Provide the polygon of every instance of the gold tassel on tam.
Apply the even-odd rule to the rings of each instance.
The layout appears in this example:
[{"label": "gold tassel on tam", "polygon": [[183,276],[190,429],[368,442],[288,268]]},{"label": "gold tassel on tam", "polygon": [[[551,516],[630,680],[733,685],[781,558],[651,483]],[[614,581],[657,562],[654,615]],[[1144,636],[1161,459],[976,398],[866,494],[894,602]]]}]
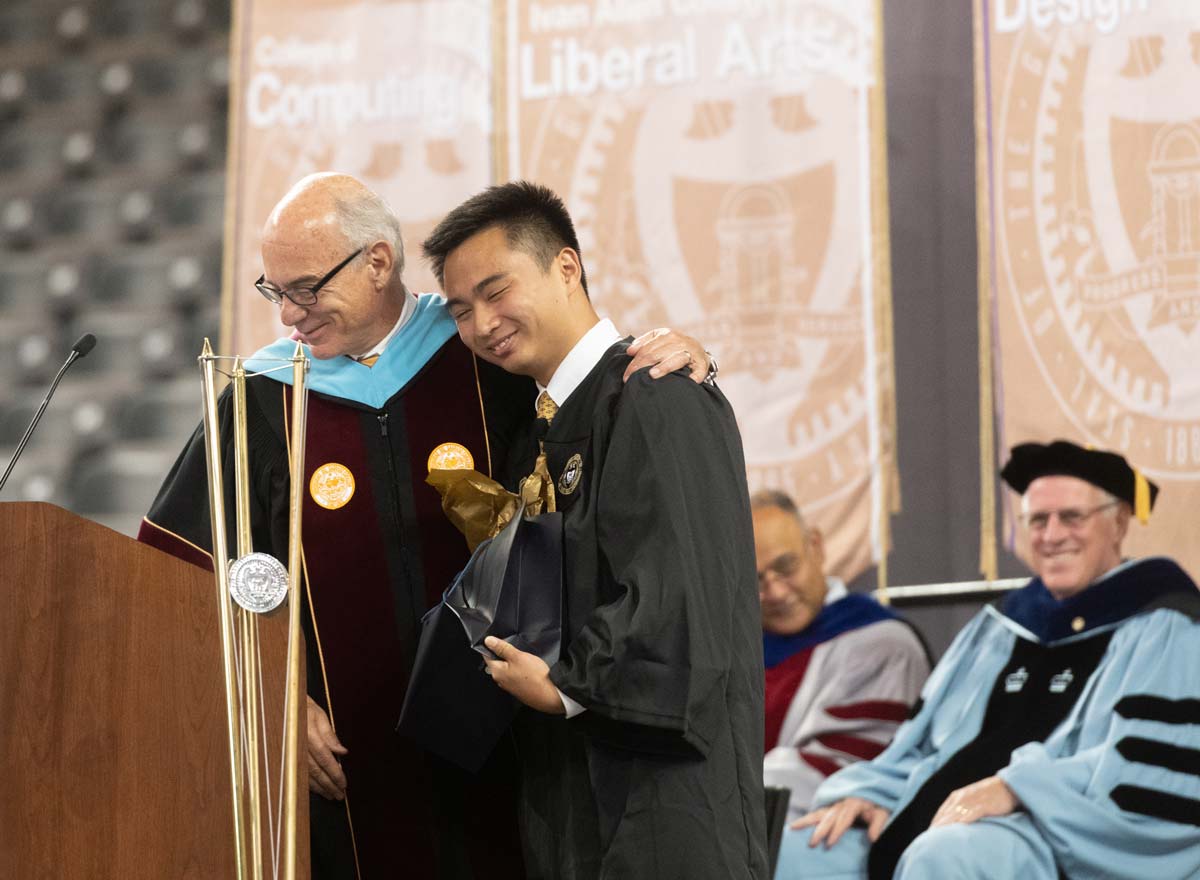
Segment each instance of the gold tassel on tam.
[{"label": "gold tassel on tam", "polygon": [[1139,522],[1144,525],[1149,521],[1151,504],[1149,483],[1141,471],[1134,468],[1135,482],[1135,494],[1134,513]]}]

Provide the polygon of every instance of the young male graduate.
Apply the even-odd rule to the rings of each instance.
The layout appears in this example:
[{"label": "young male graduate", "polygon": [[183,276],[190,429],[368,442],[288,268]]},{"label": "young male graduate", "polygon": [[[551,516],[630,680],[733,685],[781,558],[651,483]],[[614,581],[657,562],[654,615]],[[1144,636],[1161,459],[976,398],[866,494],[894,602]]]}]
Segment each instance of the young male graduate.
[{"label": "young male graduate", "polygon": [[[534,385],[480,362],[459,342],[441,296],[412,296],[402,283],[403,249],[398,220],[382,200],[358,181],[345,175],[321,174],[302,179],[274,208],[264,227],[262,249],[265,274],[256,285],[311,355],[303,517],[304,579],[308,685],[307,734],[313,878],[515,878],[524,876],[515,824],[491,814],[495,804],[513,801],[512,763],[504,753],[473,779],[394,734],[423,615],[467,560],[466,544],[442,514],[438,494],[424,483],[434,450],[487,472],[501,463],[514,426],[513,414],[533,405]],[[286,560],[288,534],[290,369],[254,376],[246,382],[252,528],[254,548]],[[140,539],[203,566],[210,566],[211,535],[203,431],[198,428],[164,483],[141,529]],[[706,359],[678,337],[660,337],[649,346],[651,361],[666,355],[667,370]],[[232,493],[232,408],[227,394],[219,401],[227,495]],[[296,339],[280,339],[246,364],[250,371],[271,369],[294,352]]]},{"label": "young male graduate", "polygon": [[508,472],[509,488],[532,469],[541,445],[564,521],[564,621],[561,659],[550,670],[543,661],[494,638],[486,642],[500,659],[488,663],[495,682],[527,706],[513,725],[522,774],[520,821],[529,877],[557,880],[632,878],[740,880],[766,877],[762,776],[762,665],[751,526],[740,439],[732,411],[717,387],[670,376],[656,383],[639,373],[623,384],[628,362],[626,344],[610,322],[599,320],[589,301],[579,247],[570,218],[558,197],[542,186],[519,182],[490,188],[449,213],[425,244],[462,339],[481,358],[538,382],[541,441],[535,436],[532,403],[525,410],[531,429],[524,459]]},{"label": "young male graduate", "polygon": [[1120,550],[1132,512],[1146,520],[1158,490],[1120,456],[1058,441],[1017,445],[1000,475],[1018,493],[1035,576],[1028,585],[978,614],[957,637],[923,689],[923,707],[876,760],[850,766],[831,777],[816,793],[819,809],[796,824],[815,831],[786,833],[777,876],[778,880],[832,878],[1016,878],[1042,880],[1086,878],[1183,880],[1200,876],[1200,602],[1194,582],[1173,562],[1162,557],[1122,561]]}]

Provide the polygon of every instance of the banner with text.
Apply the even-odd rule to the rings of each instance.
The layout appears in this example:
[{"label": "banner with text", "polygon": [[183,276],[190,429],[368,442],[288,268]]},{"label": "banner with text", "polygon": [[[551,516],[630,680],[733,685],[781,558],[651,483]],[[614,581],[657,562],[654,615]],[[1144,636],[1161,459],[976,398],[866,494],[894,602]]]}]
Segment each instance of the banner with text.
[{"label": "banner with text", "polygon": [[401,218],[407,248],[405,278],[411,290],[437,290],[435,281],[419,258],[419,244],[445,212],[492,181],[492,6],[484,0],[235,0],[232,46],[231,119],[233,127],[228,165],[223,350],[244,355],[284,333],[277,313],[252,287],[262,270],[259,249],[261,228],[273,206],[299,178],[318,170],[352,173],[381,194]]},{"label": "banner with text", "polygon": [[[1200,574],[1200,543],[1190,536],[1200,495],[1200,28],[1193,0],[1084,0],[1050,3],[1033,0],[977,0],[977,130],[980,136],[979,215],[983,281],[992,293],[982,299],[995,332],[995,404],[1001,460],[1014,443],[1060,437],[1120,451],[1164,489],[1148,529],[1133,527],[1126,548],[1134,554],[1168,553]],[[1011,496],[1006,502],[1006,537],[1014,540]]]},{"label": "banner with text", "polygon": [[722,387],[733,403],[741,426],[752,488],[786,489],[825,533],[830,571],[850,578],[884,557],[888,507],[895,501],[885,165],[877,3],[873,0],[706,0],[508,3],[498,127],[507,177],[539,180],[565,197],[577,226],[594,301],[627,334],[666,324],[696,336],[719,354]]}]

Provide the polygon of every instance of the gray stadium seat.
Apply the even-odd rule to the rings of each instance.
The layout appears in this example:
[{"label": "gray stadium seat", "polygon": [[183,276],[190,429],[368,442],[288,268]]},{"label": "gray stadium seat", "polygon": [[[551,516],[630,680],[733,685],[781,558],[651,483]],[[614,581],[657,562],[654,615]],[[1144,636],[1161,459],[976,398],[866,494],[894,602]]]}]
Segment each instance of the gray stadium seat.
[{"label": "gray stadium seat", "polygon": [[174,460],[174,455],[136,444],[126,444],[82,456],[71,468],[68,492],[72,505],[77,512],[89,516],[128,512],[137,519],[141,517],[133,511],[145,511],[153,500],[164,477]]},{"label": "gray stadium seat", "polygon": [[[33,448],[27,447],[21,458],[17,462],[1,497],[6,501],[40,501],[69,507],[71,501],[69,490],[69,472],[73,454],[71,449],[64,445]],[[12,446],[0,445],[0,474],[7,467],[14,450]]]},{"label": "gray stadium seat", "polygon": [[51,22],[46,13],[48,4],[38,4],[28,2],[6,4],[0,7],[0,46],[6,49],[16,46],[34,44],[46,40],[51,34]]},{"label": "gray stadium seat", "polygon": [[164,240],[151,245],[121,250],[102,260],[96,270],[95,295],[99,302],[124,308],[144,308],[158,311],[169,308],[185,312],[192,311],[200,303],[218,301],[220,277],[220,244],[214,241],[196,241],[189,237]]},{"label": "gray stadium seat", "polygon": [[141,346],[143,338],[152,331],[164,329],[174,333],[182,333],[178,326],[182,320],[166,310],[154,312],[145,310],[126,311],[89,309],[78,314],[71,325],[68,345],[85,332],[93,333],[97,341],[94,351],[72,368],[87,376],[112,375],[115,382],[143,384],[145,380]]},{"label": "gray stadium seat", "polygon": [[96,334],[97,347],[68,373],[5,493],[4,500],[23,498],[54,501],[131,534],[200,412],[196,359],[204,334],[217,341],[223,215],[230,4],[223,0],[5,0],[0,3],[0,457],[11,451],[74,340],[84,331]]},{"label": "gray stadium seat", "polygon": [[91,35],[92,29],[92,21],[89,7],[81,3],[77,3],[63,7],[57,17],[55,24],[55,34],[57,38],[66,48],[78,48],[87,42]]},{"label": "gray stadium seat", "polygon": [[27,80],[23,71],[19,69],[9,68],[0,71],[0,121],[7,121],[12,119],[24,109],[28,94],[28,87]]},{"label": "gray stadium seat", "polygon": [[208,172],[190,176],[187,180],[165,187],[159,191],[164,216],[168,223],[176,227],[187,227],[198,226],[209,228],[220,225],[223,221],[224,195],[224,174],[217,172]]},{"label": "gray stadium seat", "polygon": [[200,374],[194,354],[190,370],[169,381],[154,383],[125,398],[117,413],[117,430],[120,437],[131,442],[156,441],[166,448],[180,448],[199,423],[202,415],[202,400]]},{"label": "gray stadium seat", "polygon": [[14,195],[0,201],[0,232],[6,245],[12,249],[30,248],[38,237],[42,220],[39,214],[39,207],[34,198],[23,195]]},{"label": "gray stadium seat", "polygon": [[61,333],[40,317],[23,318],[3,317],[0,321],[0,375],[6,378],[6,386],[17,387],[42,383],[50,379],[57,368],[56,360],[61,363],[70,347],[70,343],[61,343]]},{"label": "gray stadium seat", "polygon": [[[47,314],[44,292],[48,258],[40,253],[18,253],[8,253],[0,263],[0,315],[14,324],[11,328],[0,323],[0,333],[7,335],[20,332],[16,325],[39,319]],[[0,363],[0,370],[4,370],[4,365]]]}]

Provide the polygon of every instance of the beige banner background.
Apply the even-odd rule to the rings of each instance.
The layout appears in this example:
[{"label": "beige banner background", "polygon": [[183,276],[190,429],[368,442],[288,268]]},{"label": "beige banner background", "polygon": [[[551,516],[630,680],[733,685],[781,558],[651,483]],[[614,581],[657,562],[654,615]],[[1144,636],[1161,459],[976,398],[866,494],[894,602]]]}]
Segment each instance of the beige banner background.
[{"label": "beige banner background", "polygon": [[492,181],[527,176],[562,193],[576,220],[594,299],[625,333],[669,325],[703,339],[720,357],[722,387],[733,402],[743,430],[751,486],[787,489],[826,535],[831,572],[850,578],[887,557],[889,512],[899,500],[893,450],[894,423],[879,0],[656,0],[652,2],[404,2],[241,0],[236,6],[226,289],[225,351],[248,352],[281,333],[275,314],[250,285],[260,272],[258,232],[269,209],[296,179],[315,170],[342,170],[358,175],[386,196],[405,222],[410,288],[436,289],[416,256],[420,240],[446,210]]},{"label": "beige banner background", "polygon": [[790,492],[826,534],[831,571],[851,578],[883,555],[892,464],[890,412],[891,366],[887,279],[877,273],[888,261],[878,208],[885,186],[877,71],[877,8],[873,2],[702,2],[679,0],[669,3],[510,3],[505,21],[502,142],[509,176],[541,180],[565,197],[576,221],[593,298],[625,333],[666,324],[697,336],[719,352],[722,388],[734,403],[742,430],[751,488],[781,488]]},{"label": "beige banner background", "polygon": [[[979,215],[984,306],[995,334],[996,398],[1001,458],[1013,443],[1062,437],[1120,451],[1164,489],[1149,527],[1134,526],[1126,549],[1132,554],[1163,553],[1179,558],[1194,576],[1200,572],[1200,542],[1194,539],[1194,512],[1200,502],[1200,80],[1200,29],[1194,4],[1185,0],[1141,0],[1050,5],[1024,0],[977,0],[978,133],[981,153]],[[1005,532],[1012,541],[1011,498],[1007,498]]]},{"label": "beige banner background", "polygon": [[228,180],[223,351],[248,353],[283,334],[276,311],[255,290],[252,283],[262,271],[259,253],[260,229],[272,206],[299,178],[316,170],[353,173],[384,196],[401,219],[407,248],[406,281],[413,291],[436,290],[435,282],[419,257],[419,244],[446,211],[491,182],[492,74],[492,9],[488,0],[451,0],[371,2],[360,0],[239,0],[235,3],[232,47],[231,136]]}]

